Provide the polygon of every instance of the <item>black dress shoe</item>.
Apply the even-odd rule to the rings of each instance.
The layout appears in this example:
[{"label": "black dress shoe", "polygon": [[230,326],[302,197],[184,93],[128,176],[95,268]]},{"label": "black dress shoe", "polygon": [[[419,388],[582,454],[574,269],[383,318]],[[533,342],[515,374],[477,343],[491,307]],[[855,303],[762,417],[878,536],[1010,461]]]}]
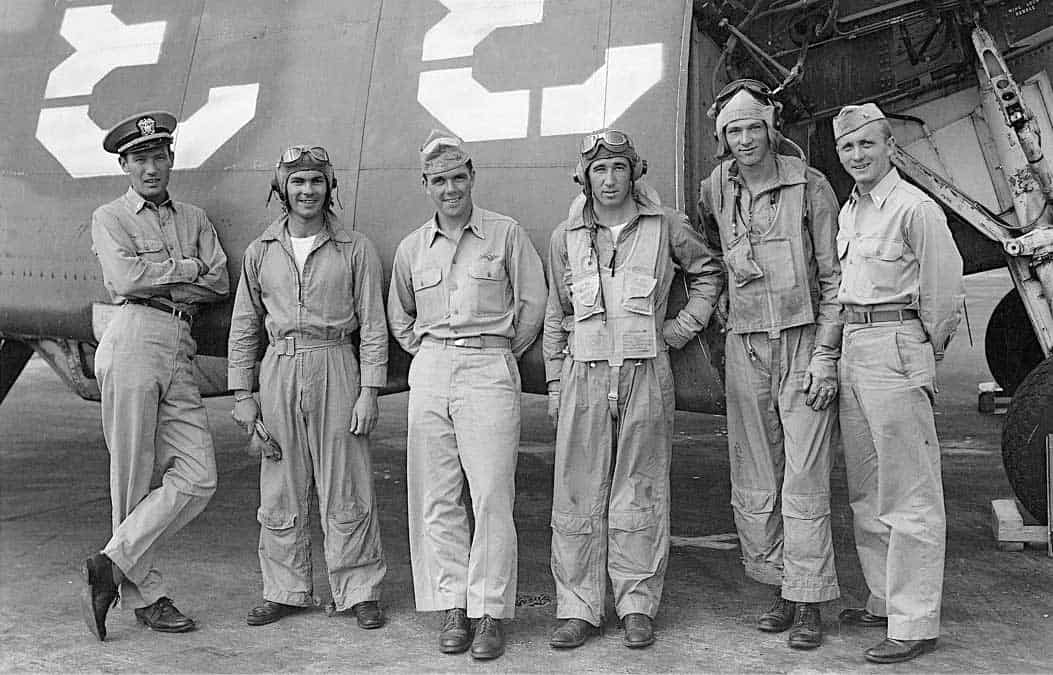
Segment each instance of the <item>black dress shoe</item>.
[{"label": "black dress shoe", "polygon": [[818,648],[822,641],[822,633],[821,614],[818,605],[810,603],[797,603],[796,617],[793,627],[788,636],[788,643],[791,648],[798,649],[811,649]]},{"label": "black dress shoe", "polygon": [[105,640],[106,634],[105,620],[110,607],[115,606],[119,597],[118,587],[113,578],[113,563],[105,554],[98,553],[86,559],[81,573],[85,583],[81,593],[81,605],[82,615],[88,628],[95,637],[101,641]]},{"label": "black dress shoe", "polygon": [[630,648],[644,648],[654,643],[654,637],[651,618],[646,615],[641,613],[632,613],[627,615],[623,619],[623,623],[624,633],[623,644]]},{"label": "black dress shoe", "polygon": [[888,617],[871,614],[866,608],[846,608],[839,613],[839,620],[841,623],[865,627],[887,627],[888,623]]},{"label": "black dress shoe", "polygon": [[376,629],[382,627],[384,623],[384,617],[379,606],[377,601],[363,601],[352,606],[351,610],[357,619],[358,626],[363,629]]},{"label": "black dress shoe", "polygon": [[554,631],[550,640],[550,644],[553,648],[562,649],[576,648],[583,645],[596,629],[585,620],[576,618],[570,618],[562,622]]},{"label": "black dress shoe", "polygon": [[910,660],[936,648],[937,638],[917,640],[901,640],[886,638],[883,642],[865,651],[864,656],[869,661],[877,663],[895,663]]},{"label": "black dress shoe", "polygon": [[769,610],[760,616],[757,623],[757,628],[762,631],[766,632],[777,633],[782,632],[790,628],[793,624],[795,616],[796,603],[782,598],[780,593],[775,599]]},{"label": "black dress shoe", "polygon": [[476,626],[474,638],[471,645],[471,656],[478,660],[488,660],[500,657],[505,651],[503,627],[500,619],[493,618],[489,615],[483,615]]},{"label": "black dress shoe", "polygon": [[288,615],[302,611],[305,607],[289,605],[266,600],[262,604],[249,610],[246,619],[248,625],[255,626],[259,626],[269,624],[275,622]]},{"label": "black dress shoe", "polygon": [[461,608],[454,608],[446,611],[439,639],[441,652],[451,654],[465,652],[471,645],[471,636],[470,625],[465,610]]},{"label": "black dress shoe", "polygon": [[139,621],[149,628],[155,631],[171,633],[181,633],[194,630],[196,626],[195,622],[181,613],[172,603],[168,597],[162,597],[154,603],[144,608],[138,608],[134,610],[135,615]]}]

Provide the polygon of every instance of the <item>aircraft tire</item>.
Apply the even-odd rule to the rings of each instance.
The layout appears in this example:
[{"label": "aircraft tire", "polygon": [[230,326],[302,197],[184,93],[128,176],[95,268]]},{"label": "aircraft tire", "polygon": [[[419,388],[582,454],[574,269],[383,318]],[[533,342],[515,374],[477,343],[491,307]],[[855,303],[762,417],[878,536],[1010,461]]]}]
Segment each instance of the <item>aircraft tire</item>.
[{"label": "aircraft tire", "polygon": [[1010,483],[1021,504],[1042,524],[1047,523],[1047,501],[1045,447],[1047,435],[1053,434],[1053,357],[1049,357],[1036,367],[1020,384],[1007,410],[1002,437],[1003,465]]},{"label": "aircraft tire", "polygon": [[1017,388],[1024,379],[1044,358],[1042,350],[1031,328],[1030,320],[1017,289],[1013,287],[997,304],[988,322],[985,335],[985,354],[987,363],[996,382],[1008,396],[1013,396]]}]

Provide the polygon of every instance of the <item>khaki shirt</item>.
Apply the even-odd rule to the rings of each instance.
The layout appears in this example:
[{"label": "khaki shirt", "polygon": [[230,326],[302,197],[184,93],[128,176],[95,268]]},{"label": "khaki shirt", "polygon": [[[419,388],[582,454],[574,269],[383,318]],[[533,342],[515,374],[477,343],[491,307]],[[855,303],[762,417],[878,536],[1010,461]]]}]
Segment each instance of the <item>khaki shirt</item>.
[{"label": "khaki shirt", "polygon": [[[129,298],[165,297],[181,305],[217,302],[229,294],[229,279],[226,267],[227,259],[213,226],[202,209],[193,205],[169,199],[159,206],[145,200],[130,187],[124,195],[96,209],[92,217],[92,248],[100,261],[105,285],[114,304]],[[207,270],[202,274],[199,260]]]},{"label": "khaki shirt", "polygon": [[669,293],[675,272],[674,265],[679,266],[687,283],[687,303],[671,321],[669,327],[680,346],[704,328],[714,307],[708,297],[718,297],[722,286],[722,269],[720,263],[684,214],[662,207],[651,201],[638,182],[636,196],[638,214],[620,233],[617,242],[613,241],[609,228],[594,225],[591,208],[585,208],[585,200],[577,200],[572,216],[555,228],[550,239],[548,274],[550,288],[545,318],[544,353],[547,382],[560,380],[574,314],[566,237],[567,230],[585,227],[596,227],[596,249],[601,266],[622,265],[632,251],[640,219],[658,216],[661,223],[656,285],[654,292],[654,318],[658,335],[663,335]]},{"label": "khaki shirt", "polygon": [[519,358],[533,343],[542,326],[546,293],[545,278],[540,258],[522,227],[512,218],[473,205],[472,215],[457,242],[445,235],[433,218],[402,240],[395,254],[388,300],[389,323],[392,334],[409,354],[416,354],[425,335],[439,339],[492,336],[509,337],[513,354]]},{"label": "khaki shirt", "polygon": [[252,389],[254,366],[266,345],[260,345],[260,327],[272,343],[291,337],[320,341],[346,340],[356,329],[360,331],[359,359],[362,386],[383,387],[386,383],[388,343],[382,291],[382,265],[373,244],[361,233],[346,230],[334,214],[329,213],[325,227],[317,234],[304,264],[302,277],[297,268],[287,228],[287,216],[278,219],[246,249],[233,309],[228,347],[228,384],[231,389]]},{"label": "khaki shirt", "polygon": [[916,309],[937,357],[941,357],[959,322],[964,295],[961,257],[949,230],[944,213],[930,197],[902,179],[896,169],[892,169],[869,193],[860,194],[855,187],[840,212],[837,242],[842,271],[838,300],[844,305],[867,307],[871,309]]}]

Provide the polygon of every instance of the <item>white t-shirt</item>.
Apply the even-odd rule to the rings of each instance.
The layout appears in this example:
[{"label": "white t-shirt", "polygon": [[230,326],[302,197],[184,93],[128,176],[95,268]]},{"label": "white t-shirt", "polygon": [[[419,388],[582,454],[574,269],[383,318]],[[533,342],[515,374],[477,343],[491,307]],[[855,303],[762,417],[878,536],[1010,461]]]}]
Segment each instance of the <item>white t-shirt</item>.
[{"label": "white t-shirt", "polygon": [[628,221],[616,225],[610,226],[605,226],[609,229],[612,238],[612,242],[617,242],[621,231],[628,225]]},{"label": "white t-shirt", "polygon": [[290,241],[293,249],[294,257],[299,273],[302,275],[306,259],[311,249],[317,235],[310,235],[312,236],[299,238],[290,236]]}]

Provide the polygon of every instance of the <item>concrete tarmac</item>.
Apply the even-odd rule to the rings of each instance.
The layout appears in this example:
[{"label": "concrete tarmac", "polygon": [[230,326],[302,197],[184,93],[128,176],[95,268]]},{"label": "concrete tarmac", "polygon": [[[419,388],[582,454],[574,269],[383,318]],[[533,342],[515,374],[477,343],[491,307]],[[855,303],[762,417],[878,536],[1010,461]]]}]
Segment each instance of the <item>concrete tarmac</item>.
[{"label": "concrete tarmac", "polygon": [[604,635],[575,650],[560,653],[547,646],[555,615],[549,560],[553,435],[546,419],[544,397],[524,396],[522,445],[517,474],[516,519],[520,545],[518,618],[509,625],[507,654],[496,662],[476,663],[467,655],[441,655],[436,647],[440,615],[414,612],[405,511],[406,394],[382,398],[380,423],[374,435],[374,468],[389,573],[382,588],[388,624],[378,631],[360,631],[351,615],[327,615],[328,593],[318,527],[314,526],[315,592],[318,608],[260,628],[245,625],[245,612],[260,600],[261,584],[257,558],[258,462],[244,453],[245,442],[229,417],[230,397],[208,400],[219,469],[219,490],[206,511],[170,541],[158,560],[179,608],[199,623],[196,633],[165,635],[138,626],[130,609],[111,609],[107,642],[100,643],[84,628],[78,606],[81,561],[104,544],[109,534],[108,462],[97,404],[80,400],[38,359],[33,360],[0,409],[0,671],[213,672],[305,671],[714,672],[1053,672],[1053,561],[1042,548],[1007,554],[997,550],[990,531],[990,500],[1012,496],[999,457],[1002,416],[977,413],[976,384],[991,379],[984,361],[982,335],[993,306],[1011,285],[1004,270],[967,278],[974,345],[963,327],[940,368],[937,424],[941,441],[948,519],[948,545],[941,634],[937,651],[907,664],[880,666],[863,661],[862,651],[883,639],[883,631],[838,626],[837,612],[865,601],[866,590],[855,554],[842,460],[833,471],[833,526],[842,598],[823,606],[825,641],[820,649],[803,653],[787,648],[785,636],[757,632],[755,618],[771,604],[769,591],[744,577],[733,533],[725,427],[723,417],[678,413],[672,470],[674,544],[653,647],[643,650],[626,650],[615,618],[609,619]]}]

